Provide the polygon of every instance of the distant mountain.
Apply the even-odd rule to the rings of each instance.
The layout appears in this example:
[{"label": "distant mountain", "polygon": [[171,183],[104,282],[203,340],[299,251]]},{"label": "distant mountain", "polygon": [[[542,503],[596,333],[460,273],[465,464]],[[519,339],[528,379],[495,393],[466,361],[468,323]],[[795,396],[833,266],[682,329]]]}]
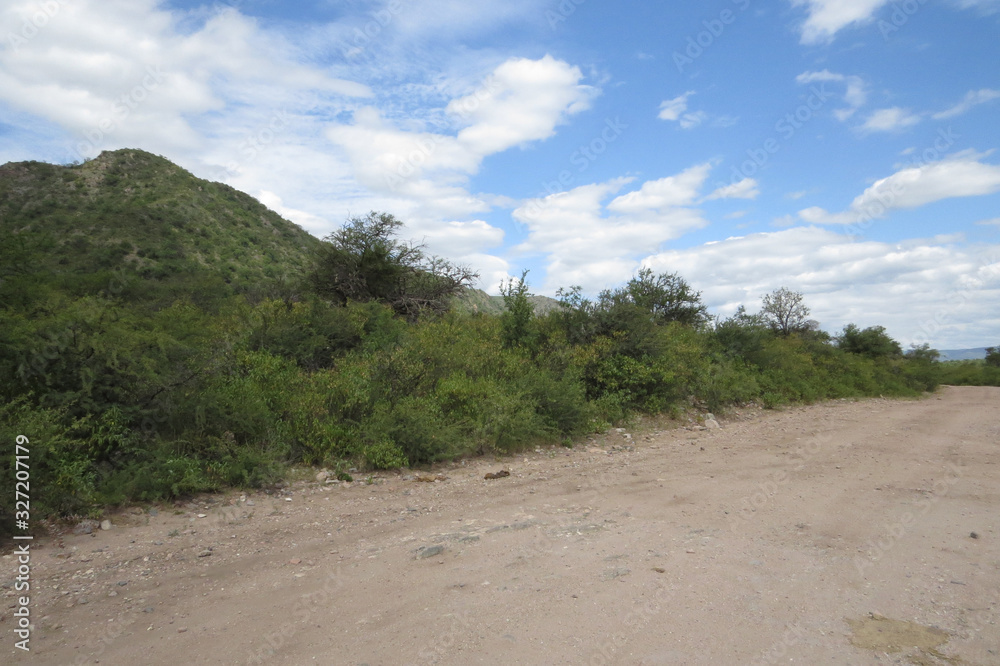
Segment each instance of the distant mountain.
[{"label": "distant mountain", "polygon": [[[500,315],[505,309],[502,296],[492,296],[480,289],[468,289],[457,301],[457,307],[467,311],[473,311],[487,314]],[[559,301],[550,297],[538,295],[532,295],[528,299],[534,307],[536,315],[542,316],[560,307]]]},{"label": "distant mountain", "polygon": [[954,350],[939,350],[940,356],[940,361],[978,360],[986,358],[986,347],[978,348]]}]

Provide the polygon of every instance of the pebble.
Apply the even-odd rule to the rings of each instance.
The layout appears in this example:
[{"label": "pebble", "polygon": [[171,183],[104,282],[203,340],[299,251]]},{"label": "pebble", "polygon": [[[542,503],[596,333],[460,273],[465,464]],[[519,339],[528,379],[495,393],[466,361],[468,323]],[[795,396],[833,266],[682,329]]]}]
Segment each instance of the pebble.
[{"label": "pebble", "polygon": [[100,523],[100,529],[105,531],[110,530],[113,526],[110,520],[106,519]]},{"label": "pebble", "polygon": [[177,629],[178,634],[179,633],[184,633],[188,631],[189,630],[185,627],[181,627]]},{"label": "pebble", "polygon": [[418,558],[420,559],[424,559],[438,555],[442,553],[444,549],[443,545],[437,545],[426,548],[419,553]]},{"label": "pebble", "polygon": [[209,549],[205,549],[198,553],[199,558],[211,556],[214,553]]}]

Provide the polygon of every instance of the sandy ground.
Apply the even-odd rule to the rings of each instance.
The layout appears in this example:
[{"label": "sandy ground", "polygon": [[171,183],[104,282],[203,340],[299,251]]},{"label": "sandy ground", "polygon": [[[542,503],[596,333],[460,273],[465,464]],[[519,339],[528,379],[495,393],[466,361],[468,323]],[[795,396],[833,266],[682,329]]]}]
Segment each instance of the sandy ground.
[{"label": "sandy ground", "polygon": [[[625,432],[612,431],[570,448],[542,449],[502,460],[480,459],[431,471],[446,477],[429,483],[391,473],[349,484],[304,482],[270,493],[203,498],[182,505],[130,510],[113,518],[113,528],[35,541],[32,552],[31,653],[14,649],[14,557],[1,558],[3,664],[370,664],[951,664],[1000,665],[1000,388],[946,388],[922,401],[840,401],[776,412],[747,411],[721,418],[722,428],[699,430],[648,420]],[[491,481],[482,477],[502,468],[511,476]]]}]

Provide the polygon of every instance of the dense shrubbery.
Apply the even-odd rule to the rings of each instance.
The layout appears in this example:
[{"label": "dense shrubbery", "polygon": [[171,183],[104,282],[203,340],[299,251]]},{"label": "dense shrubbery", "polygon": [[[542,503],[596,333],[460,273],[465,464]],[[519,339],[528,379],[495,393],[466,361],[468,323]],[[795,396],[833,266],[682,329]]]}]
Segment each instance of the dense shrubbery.
[{"label": "dense shrubbery", "polygon": [[[34,516],[76,513],[133,500],[155,500],[231,486],[258,486],[278,479],[287,463],[384,468],[424,464],[474,454],[511,452],[540,443],[557,443],[628,417],[633,412],[678,412],[695,406],[716,410],[752,401],[771,407],[792,402],[867,395],[916,395],[937,385],[932,349],[904,355],[882,329],[847,328],[835,342],[804,321],[808,311],[788,290],[772,295],[769,312],[711,322],[698,294],[678,275],[643,272],[623,287],[588,301],[577,288],[562,292],[562,308],[542,317],[533,316],[524,279],[504,285],[505,313],[495,316],[447,311],[442,302],[465,278],[445,264],[424,261],[418,249],[393,242],[394,219],[372,214],[330,238],[307,281],[225,285],[208,274],[188,276],[188,286],[166,294],[157,282],[110,270],[88,288],[33,273],[25,261],[0,284],[4,323],[0,333],[0,370],[3,374],[0,438],[10,443],[18,433],[31,438]],[[352,251],[351,240],[370,240],[369,255]],[[10,456],[4,456],[1,474],[12,476]],[[12,511],[5,497],[0,514]]]}]

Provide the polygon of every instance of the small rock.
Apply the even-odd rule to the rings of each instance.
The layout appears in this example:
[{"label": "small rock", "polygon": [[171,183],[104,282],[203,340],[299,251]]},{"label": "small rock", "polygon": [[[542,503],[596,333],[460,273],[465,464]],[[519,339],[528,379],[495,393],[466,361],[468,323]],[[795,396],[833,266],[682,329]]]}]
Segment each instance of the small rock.
[{"label": "small rock", "polygon": [[722,426],[713,418],[710,419],[706,419],[705,424],[706,429],[718,429]]},{"label": "small rock", "polygon": [[205,549],[198,553],[198,557],[201,558],[206,557],[214,555],[213,554],[212,550],[209,549]]},{"label": "small rock", "polygon": [[445,548],[441,545],[436,545],[423,549],[418,555],[418,559],[424,559],[432,557],[441,554]]},{"label": "small rock", "polygon": [[488,473],[483,477],[488,480],[504,478],[510,476],[510,472],[506,470],[501,470],[495,473]]},{"label": "small rock", "polygon": [[106,519],[100,523],[100,529],[105,531],[110,530],[113,526],[110,520]]},{"label": "small rock", "polygon": [[124,581],[118,581],[117,584],[119,586],[125,587],[128,583],[128,581]]},{"label": "small rock", "polygon": [[89,599],[85,597],[82,597],[78,599],[76,603],[80,605],[85,605],[89,603]]},{"label": "small rock", "polygon": [[315,479],[317,482],[322,483],[326,481],[330,477],[330,473],[326,470],[322,470],[316,474]]},{"label": "small rock", "polygon": [[155,609],[151,606],[144,608],[143,611],[145,613],[152,613],[154,610]]},{"label": "small rock", "polygon": [[207,514],[199,513],[198,515],[197,513],[197,518],[203,518],[207,517]]},{"label": "small rock", "polygon": [[185,627],[181,627],[177,629],[178,634],[179,633],[184,633],[188,631],[189,630]]},{"label": "small rock", "polygon": [[301,563],[302,560],[299,558],[293,558],[289,560],[289,563],[293,565],[297,565]]},{"label": "small rock", "polygon": [[119,594],[115,591],[111,591],[108,595],[110,597],[117,597],[118,595]]},{"label": "small rock", "polygon": [[99,526],[98,522],[91,520],[85,520],[78,524],[73,530],[74,534],[80,535],[91,534],[95,528]]},{"label": "small rock", "polygon": [[978,532],[977,534],[974,530],[973,532],[970,532],[970,538],[974,539],[978,539],[979,537]]}]

